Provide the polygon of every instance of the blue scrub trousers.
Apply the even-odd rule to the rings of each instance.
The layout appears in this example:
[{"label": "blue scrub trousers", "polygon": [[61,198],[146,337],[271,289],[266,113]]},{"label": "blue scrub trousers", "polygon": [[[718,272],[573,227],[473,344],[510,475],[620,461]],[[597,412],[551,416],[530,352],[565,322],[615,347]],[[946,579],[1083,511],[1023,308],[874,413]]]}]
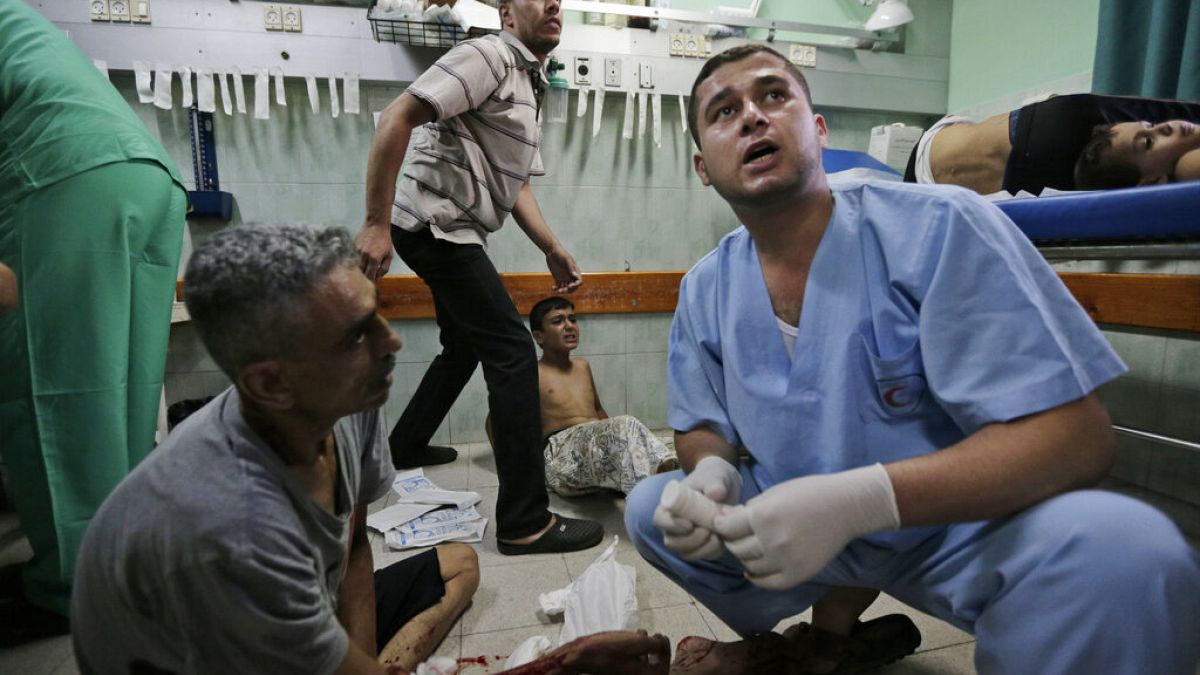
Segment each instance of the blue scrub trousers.
[{"label": "blue scrub trousers", "polygon": [[[643,480],[626,499],[626,529],[641,555],[744,636],[771,630],[782,620],[806,610],[834,586],[871,587],[976,635],[975,669],[981,674],[1046,675],[1194,675],[1200,644],[1200,559],[1164,514],[1137,500],[1104,491],[1076,491],[1052,498],[1006,519],[950,525],[909,551],[896,551],[857,539],[810,582],[786,591],[765,590],[745,581],[741,565],[730,553],[715,561],[686,562],[665,546],[651,516],[666,482],[684,478],[678,470]],[[759,492],[743,462],[743,500],[749,500]]]}]

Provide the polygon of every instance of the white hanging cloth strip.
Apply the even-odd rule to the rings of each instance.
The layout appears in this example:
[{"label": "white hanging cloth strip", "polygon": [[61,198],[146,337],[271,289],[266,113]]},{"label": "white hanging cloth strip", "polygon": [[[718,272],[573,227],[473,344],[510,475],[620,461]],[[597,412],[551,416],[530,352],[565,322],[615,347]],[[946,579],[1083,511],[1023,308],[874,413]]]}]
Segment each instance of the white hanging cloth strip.
[{"label": "white hanging cloth strip", "polygon": [[168,67],[160,65],[156,67],[154,85],[154,105],[160,109],[169,110],[173,108],[173,101],[171,88],[172,70]]},{"label": "white hanging cloth strip", "polygon": [[581,87],[578,91],[577,111],[576,113],[577,117],[583,117],[586,113],[588,105],[587,101],[589,93],[589,89],[586,87]]},{"label": "white hanging cloth strip", "polygon": [[657,93],[651,94],[652,112],[652,136],[656,148],[662,148],[662,132],[661,109],[661,94]]},{"label": "white hanging cloth strip", "polygon": [[634,93],[630,90],[626,95],[624,115],[622,133],[622,137],[626,140],[631,140],[633,137],[633,124],[636,101]]},{"label": "white hanging cloth strip", "polygon": [[218,80],[220,95],[222,102],[222,108],[225,115],[233,115],[233,103],[230,92],[229,83],[229,73],[221,72],[216,74]]},{"label": "white hanging cloth strip", "polygon": [[197,69],[196,74],[196,89],[197,107],[200,112],[211,113],[216,111],[214,86],[212,78],[212,72],[208,69]]},{"label": "white hanging cloth strip", "polygon": [[344,77],[343,90],[343,106],[345,114],[352,114],[356,115],[360,113],[359,74],[346,73]]},{"label": "white hanging cloth strip", "polygon": [[313,74],[306,74],[305,79],[310,106],[313,114],[319,113],[319,94],[316,79]]},{"label": "white hanging cloth strip", "polygon": [[287,107],[286,95],[284,87],[284,76],[281,67],[274,67],[272,70],[272,77],[274,81],[274,85],[275,103],[280,106]]},{"label": "white hanging cloth strip", "polygon": [[245,91],[242,72],[238,66],[234,66],[231,74],[233,79],[237,113],[246,114]]},{"label": "white hanging cloth strip", "polygon": [[269,107],[269,77],[267,68],[263,67],[257,69],[255,74],[254,89],[254,118],[262,120],[269,119],[270,114]]},{"label": "white hanging cloth strip", "polygon": [[133,64],[137,94],[140,103],[152,103],[154,100],[154,96],[151,86],[151,70],[148,63],[141,61],[134,61]]},{"label": "white hanging cloth strip", "polygon": [[678,95],[681,124],[682,130],[685,134],[688,130],[687,109],[687,105],[683,94]]},{"label": "white hanging cloth strip", "polygon": [[600,131],[602,118],[603,104],[605,96],[605,90],[601,88],[596,90],[593,112],[593,123],[592,136],[596,137]]},{"label": "white hanging cloth strip", "polygon": [[638,119],[637,136],[640,140],[645,135],[647,119],[647,108],[648,100],[647,93],[643,91],[638,93]]},{"label": "white hanging cloth strip", "polygon": [[192,74],[190,67],[184,66],[177,68],[182,87],[182,92],[181,107],[188,109],[193,105],[194,101],[191,76]]},{"label": "white hanging cloth strip", "polygon": [[330,76],[328,79],[328,86],[331,108],[331,114],[333,118],[339,117],[340,111],[340,104],[338,94],[336,77]]}]

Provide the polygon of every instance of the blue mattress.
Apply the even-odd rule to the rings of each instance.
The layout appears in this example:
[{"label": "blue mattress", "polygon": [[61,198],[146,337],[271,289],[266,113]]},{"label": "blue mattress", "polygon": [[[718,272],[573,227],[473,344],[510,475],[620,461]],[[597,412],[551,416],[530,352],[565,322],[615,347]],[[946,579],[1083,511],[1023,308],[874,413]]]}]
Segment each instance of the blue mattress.
[{"label": "blue mattress", "polygon": [[1071,194],[1064,194],[999,202],[999,206],[1030,239],[1036,241],[1092,241],[1115,240],[1200,238],[1200,181],[1193,182]]},{"label": "blue mattress", "polygon": [[[1031,240],[1039,242],[1060,241],[1088,241],[1158,239],[1200,239],[1200,181],[1091,192],[1069,193],[1033,198],[1004,201],[996,203]],[[844,150],[824,149],[823,164],[828,173],[857,168],[875,169],[896,174],[893,170],[864,153]]]}]

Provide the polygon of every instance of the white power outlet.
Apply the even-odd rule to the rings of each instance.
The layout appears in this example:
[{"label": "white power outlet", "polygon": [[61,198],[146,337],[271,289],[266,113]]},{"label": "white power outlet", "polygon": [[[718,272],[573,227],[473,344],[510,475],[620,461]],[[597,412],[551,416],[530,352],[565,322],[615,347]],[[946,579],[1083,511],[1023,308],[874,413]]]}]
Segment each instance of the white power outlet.
[{"label": "white power outlet", "polygon": [[812,45],[798,44],[791,44],[789,52],[789,60],[797,66],[803,67],[816,68],[816,47]]},{"label": "white power outlet", "polygon": [[133,23],[142,23],[147,24],[151,23],[150,12],[150,0],[131,0],[131,18]]},{"label": "white power outlet", "polygon": [[641,63],[639,66],[639,87],[643,89],[653,89],[654,87],[653,81],[652,64],[646,63]]},{"label": "white power outlet", "polygon": [[575,63],[574,80],[575,84],[584,85],[591,84],[592,80],[591,66],[589,57],[575,57]]},{"label": "white power outlet", "polygon": [[620,59],[616,58],[605,58],[605,87],[619,87],[621,82],[621,76],[622,64]]},{"label": "white power outlet", "polygon": [[89,5],[90,17],[92,21],[109,21],[110,17],[108,0],[90,0]]},{"label": "white power outlet", "polygon": [[130,22],[131,18],[130,13],[129,0],[110,0],[109,4],[111,21],[116,22]]},{"label": "white power outlet", "polygon": [[293,6],[284,6],[282,16],[283,30],[290,32],[302,32],[302,13],[301,8]]},{"label": "white power outlet", "polygon": [[283,31],[283,26],[282,11],[279,5],[273,4],[268,4],[263,6],[263,18],[264,28],[269,31]]}]

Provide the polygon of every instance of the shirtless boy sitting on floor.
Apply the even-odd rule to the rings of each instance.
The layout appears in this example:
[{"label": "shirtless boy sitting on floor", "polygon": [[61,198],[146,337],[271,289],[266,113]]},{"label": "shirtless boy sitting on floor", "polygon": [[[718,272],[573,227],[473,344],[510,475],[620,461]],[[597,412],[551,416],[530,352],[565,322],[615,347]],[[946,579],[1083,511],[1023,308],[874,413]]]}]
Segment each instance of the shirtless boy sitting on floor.
[{"label": "shirtless boy sitting on floor", "polygon": [[[579,346],[579,331],[574,305],[563,297],[554,296],[539,301],[531,310],[529,318],[532,335],[542,351],[539,367],[540,399],[547,486],[562,496],[576,496],[607,488],[627,494],[639,480],[658,472],[677,468],[676,455],[636,418],[626,415],[610,418],[601,405],[588,361],[569,354]],[[486,425],[491,440],[490,414]]]}]

